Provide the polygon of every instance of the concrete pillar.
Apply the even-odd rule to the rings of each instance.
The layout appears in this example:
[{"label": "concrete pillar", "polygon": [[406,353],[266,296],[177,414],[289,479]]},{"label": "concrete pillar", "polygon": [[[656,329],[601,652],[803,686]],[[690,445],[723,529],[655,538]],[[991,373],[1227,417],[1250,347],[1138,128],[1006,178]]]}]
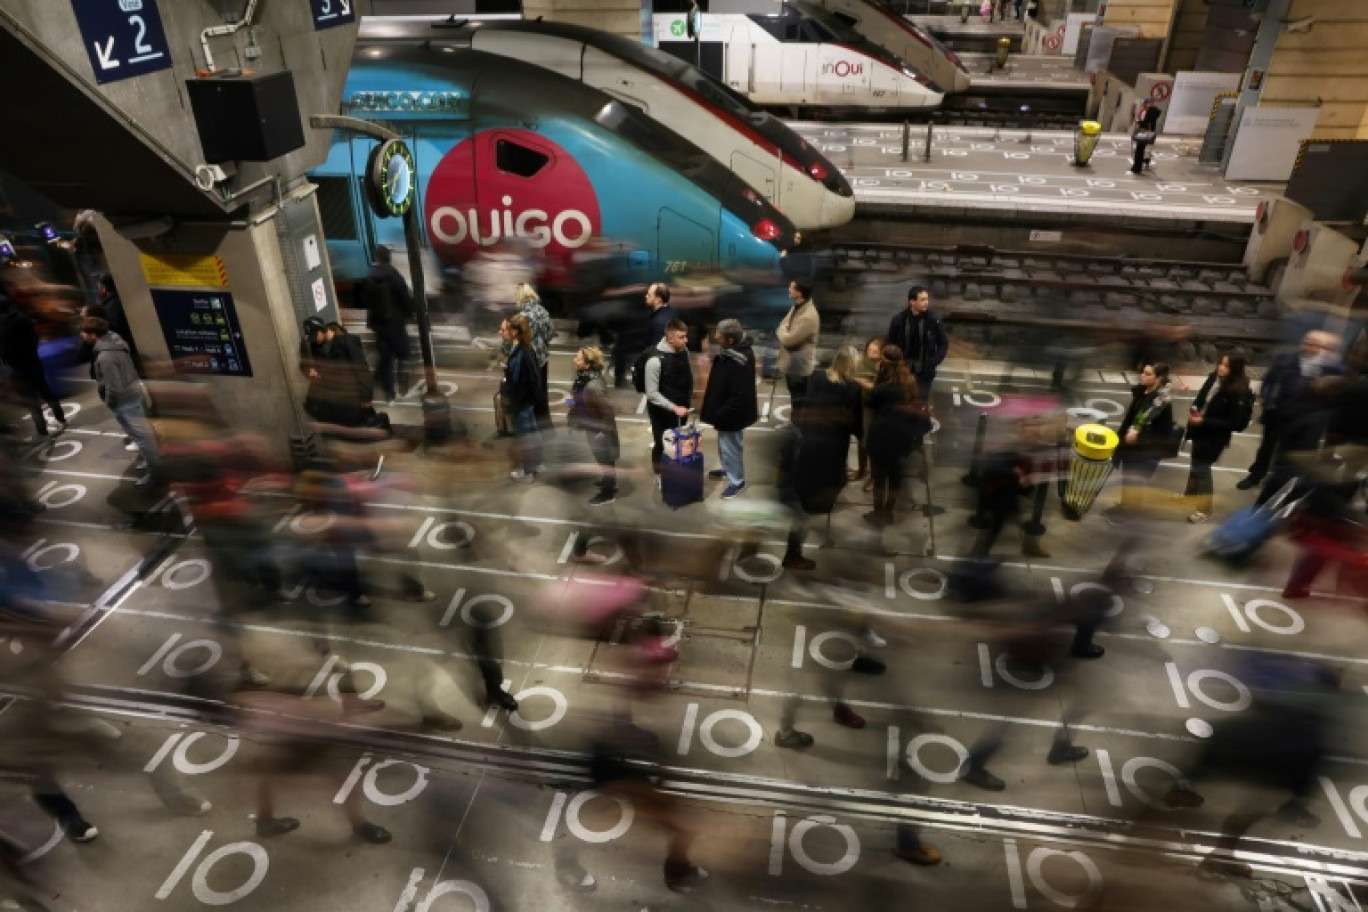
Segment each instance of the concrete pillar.
[{"label": "concrete pillar", "polygon": [[1320,98],[1322,105],[1313,139],[1368,139],[1368,52],[1368,3],[1363,0],[1293,0],[1285,18],[1294,24],[1311,17],[1315,20],[1307,28],[1294,31],[1283,27],[1265,77],[1260,104],[1313,104]]},{"label": "concrete pillar", "polygon": [[1109,0],[1106,7],[1105,24],[1110,27],[1135,27],[1139,29],[1139,38],[1167,38],[1178,0]]},{"label": "concrete pillar", "polygon": [[543,18],[548,21],[564,22],[587,26],[623,36],[640,40],[642,33],[643,6],[640,0],[524,0],[523,7],[524,18],[530,19]]},{"label": "concrete pillar", "polygon": [[[276,205],[241,221],[176,223],[168,234],[132,239],[102,217],[95,223],[140,353],[151,374],[204,383],[226,419],[238,430],[260,434],[278,459],[288,462],[307,444],[307,420],[301,408],[307,384],[298,371],[300,326],[306,316],[316,315],[329,322],[338,318],[332,295],[329,264],[313,185],[303,182]],[[203,348],[211,347],[218,325],[208,323],[203,314],[231,312],[234,324],[223,328],[241,335],[228,340],[236,353],[245,352],[250,376],[209,373],[201,361],[207,355],[174,358],[170,344],[196,341],[186,334],[188,324],[208,330]],[[191,321],[189,311],[202,308],[200,320]],[[220,368],[228,356],[219,348]]]}]

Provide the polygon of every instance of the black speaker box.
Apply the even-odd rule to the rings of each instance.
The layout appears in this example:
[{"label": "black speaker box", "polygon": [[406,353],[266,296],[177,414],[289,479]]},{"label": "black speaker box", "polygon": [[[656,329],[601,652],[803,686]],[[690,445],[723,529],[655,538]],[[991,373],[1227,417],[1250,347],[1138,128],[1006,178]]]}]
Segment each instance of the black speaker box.
[{"label": "black speaker box", "polygon": [[187,80],[187,88],[206,162],[214,164],[230,161],[266,162],[275,159],[303,146],[305,141],[292,73],[285,71],[268,75],[204,78]]}]

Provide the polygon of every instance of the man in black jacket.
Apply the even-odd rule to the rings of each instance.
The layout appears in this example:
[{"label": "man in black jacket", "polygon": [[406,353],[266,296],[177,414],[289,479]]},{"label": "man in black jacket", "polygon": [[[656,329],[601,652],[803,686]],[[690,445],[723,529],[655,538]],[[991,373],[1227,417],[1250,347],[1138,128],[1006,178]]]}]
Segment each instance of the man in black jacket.
[{"label": "man in black jacket", "polygon": [[378,361],[377,372],[387,401],[392,403],[396,396],[396,361],[399,366],[400,384],[407,387],[408,364],[412,353],[406,324],[415,311],[411,292],[403,277],[392,264],[392,254],[387,246],[381,245],[376,248],[376,259],[362,285],[367,325],[374,333]]},{"label": "man in black jacket", "polygon": [[1132,137],[1134,152],[1132,165],[1130,172],[1137,175],[1142,173],[1144,167],[1150,164],[1148,153],[1149,147],[1155,142],[1158,124],[1163,112],[1148,96],[1142,101],[1137,113]]},{"label": "man in black jacket", "polygon": [[720,468],[709,472],[709,476],[717,479],[726,478],[728,483],[721,496],[724,500],[734,498],[745,486],[743,430],[758,421],[758,399],[756,391],[756,365],[751,343],[740,321],[727,318],[718,324],[714,338],[720,349],[713,362],[705,390],[700,417],[706,423],[713,425],[717,432]]},{"label": "man in black jacket", "polygon": [[930,310],[929,292],[924,286],[913,286],[908,292],[908,307],[893,317],[886,335],[886,342],[899,347],[916,380],[923,400],[929,404],[932,385],[938,368],[948,354],[948,337],[938,314]]},{"label": "man in black jacket", "polygon": [[1260,485],[1273,462],[1275,453],[1284,442],[1285,431],[1295,411],[1293,407],[1307,385],[1323,376],[1335,376],[1344,372],[1338,353],[1340,340],[1334,334],[1322,331],[1311,331],[1304,335],[1298,352],[1286,352],[1276,357],[1264,376],[1258,398],[1262,406],[1260,422],[1263,426],[1262,439],[1254,461],[1248,469],[1248,475],[1235,486],[1241,490],[1248,490]]}]

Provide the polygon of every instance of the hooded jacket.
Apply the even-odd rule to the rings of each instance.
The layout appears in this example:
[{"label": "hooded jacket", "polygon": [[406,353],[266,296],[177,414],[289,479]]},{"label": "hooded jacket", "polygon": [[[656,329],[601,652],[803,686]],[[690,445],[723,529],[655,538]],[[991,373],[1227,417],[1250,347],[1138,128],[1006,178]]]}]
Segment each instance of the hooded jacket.
[{"label": "hooded jacket", "polygon": [[733,347],[721,349],[714,358],[703,397],[700,419],[720,431],[727,432],[741,431],[758,421],[758,400],[755,381],[756,363],[750,339],[745,337]]},{"label": "hooded jacket", "polygon": [[94,345],[94,359],[92,371],[101,400],[111,408],[141,399],[141,386],[127,343],[116,333],[112,331],[97,339]]}]

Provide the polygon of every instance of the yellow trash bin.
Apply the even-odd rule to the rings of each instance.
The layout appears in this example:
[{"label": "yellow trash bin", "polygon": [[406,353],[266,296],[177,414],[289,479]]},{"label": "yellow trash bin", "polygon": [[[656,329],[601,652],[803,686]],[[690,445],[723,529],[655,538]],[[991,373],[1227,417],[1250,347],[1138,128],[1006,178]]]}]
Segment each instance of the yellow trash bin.
[{"label": "yellow trash bin", "polygon": [[1092,121],[1080,122],[1075,134],[1074,157],[1074,165],[1079,166],[1087,166],[1100,139],[1101,127],[1100,123]]},{"label": "yellow trash bin", "polygon": [[998,38],[996,53],[996,64],[998,68],[1004,68],[1007,62],[1011,45],[1011,39],[1007,37]]},{"label": "yellow trash bin", "polygon": [[1114,431],[1102,425],[1088,424],[1078,427],[1074,434],[1074,444],[1067,481],[1061,493],[1063,513],[1070,520],[1079,520],[1090,508],[1103,488],[1113,468],[1112,457],[1119,443],[1119,437]]}]

